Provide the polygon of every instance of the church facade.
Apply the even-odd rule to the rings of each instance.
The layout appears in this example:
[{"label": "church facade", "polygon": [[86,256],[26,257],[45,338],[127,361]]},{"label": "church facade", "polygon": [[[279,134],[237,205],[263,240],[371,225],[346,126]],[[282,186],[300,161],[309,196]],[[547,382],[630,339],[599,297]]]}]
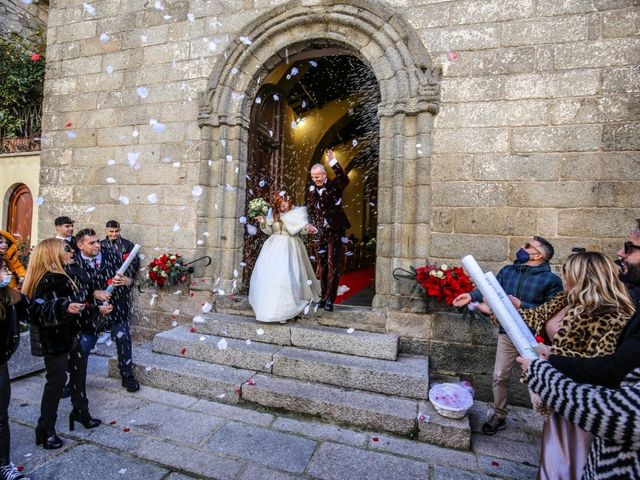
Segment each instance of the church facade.
[{"label": "church facade", "polygon": [[640,87],[639,8],[633,0],[341,0],[156,0],[54,0],[50,4],[40,185],[39,233],[43,238],[57,215],[70,215],[81,226],[101,227],[110,217],[119,219],[127,235],[143,244],[147,260],[168,249],[190,258],[210,255],[213,264],[196,274],[219,279],[218,287],[230,292],[238,284],[251,253],[246,246],[252,242],[245,222],[247,200],[281,190],[303,199],[309,165],[322,160],[325,148],[333,148],[352,176],[353,191],[346,194],[345,207],[354,227],[349,233],[373,248],[375,271],[374,309],[409,309],[408,286],[392,278],[392,270],[431,261],[459,264],[459,257],[472,253],[487,270],[509,263],[517,248],[534,235],[544,236],[555,245],[560,264],[574,245],[613,254],[640,213]]}]

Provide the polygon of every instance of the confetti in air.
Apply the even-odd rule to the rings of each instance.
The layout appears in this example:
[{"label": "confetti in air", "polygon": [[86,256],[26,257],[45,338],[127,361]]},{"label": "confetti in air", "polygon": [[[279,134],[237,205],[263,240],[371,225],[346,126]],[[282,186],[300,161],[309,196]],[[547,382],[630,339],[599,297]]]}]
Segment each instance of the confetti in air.
[{"label": "confetti in air", "polygon": [[219,350],[225,350],[227,347],[227,341],[223,338],[219,340],[216,345]]},{"label": "confetti in air", "polygon": [[92,5],[84,3],[83,6],[84,10],[88,15],[92,16],[96,16],[96,11],[94,7]]},{"label": "confetti in air", "polygon": [[138,87],[136,90],[137,95],[143,99],[148,97],[149,93],[149,92],[148,88],[144,87]]},{"label": "confetti in air", "polygon": [[199,185],[195,185],[192,189],[192,192],[191,192],[193,196],[197,197],[201,196],[203,192],[203,188],[200,186]]},{"label": "confetti in air", "polygon": [[100,41],[103,43],[105,43],[109,41],[111,37],[106,33],[102,33],[99,37]]},{"label": "confetti in air", "polygon": [[158,197],[156,193],[152,193],[148,195],[146,197],[149,202],[153,204],[157,203],[158,199]]},{"label": "confetti in air", "polygon": [[180,225],[176,223],[173,226],[173,232],[178,232],[180,229]]},{"label": "confetti in air", "polygon": [[118,198],[121,204],[122,203],[124,205],[128,205],[129,203],[129,198],[125,196],[121,196]]},{"label": "confetti in air", "polygon": [[116,183],[116,180],[112,177],[108,177],[104,180],[108,183]]},{"label": "confetti in air", "polygon": [[109,64],[106,68],[106,72],[109,74],[112,74],[114,70],[112,66],[110,65]]},{"label": "confetti in air", "polygon": [[251,45],[252,43],[252,41],[247,37],[243,36],[239,37],[239,38],[242,43],[246,45]]},{"label": "confetti in air", "polygon": [[264,331],[262,328],[258,328],[256,331],[256,333],[259,337],[260,336],[264,335],[265,332]]},{"label": "confetti in air", "polygon": [[256,235],[258,230],[256,226],[249,224],[247,224],[246,227],[247,233],[252,236]]},{"label": "confetti in air", "polygon": [[351,334],[355,331],[354,328],[349,328],[348,330],[347,328],[347,333],[350,334]]},{"label": "confetti in air", "polygon": [[207,302],[206,301],[202,308],[202,312],[204,313],[208,313],[212,311],[213,306],[211,303]]},{"label": "confetti in air", "polygon": [[451,62],[452,62],[456,61],[459,57],[459,55],[458,53],[454,51],[450,51],[447,55],[447,59]]},{"label": "confetti in air", "polygon": [[85,211],[85,213],[93,213],[91,212],[95,211],[96,207],[94,206],[90,206],[92,207],[88,207]]}]

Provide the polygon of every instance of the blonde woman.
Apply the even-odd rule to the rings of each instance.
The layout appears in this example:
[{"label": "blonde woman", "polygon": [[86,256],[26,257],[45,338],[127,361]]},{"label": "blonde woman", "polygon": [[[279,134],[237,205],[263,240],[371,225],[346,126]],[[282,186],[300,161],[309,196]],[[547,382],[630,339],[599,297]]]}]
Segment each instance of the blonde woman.
[{"label": "blonde woman", "polygon": [[[43,356],[46,370],[46,380],[41,403],[41,413],[36,430],[36,445],[41,445],[46,449],[58,449],[64,444],[56,434],[55,427],[59,402],[68,372],[70,373],[70,391],[73,408],[69,418],[71,430],[74,421],[78,421],[88,428],[96,428],[102,421],[90,417],[85,390],[87,356],[82,354],[79,344],[80,331],[82,323],[98,314],[98,307],[91,305],[85,305],[85,297],[71,277],[65,272],[65,267],[73,262],[74,250],[63,240],[53,238],[44,240],[36,247],[31,256],[22,292],[31,299],[30,314],[32,355]],[[112,306],[99,307],[102,314],[109,313],[113,307]]]},{"label": "blonde woman", "polygon": [[[610,354],[615,351],[618,338],[623,328],[636,309],[624,285],[618,278],[618,269],[611,259],[598,252],[582,252],[570,255],[563,265],[564,291],[548,302],[536,308],[519,311],[523,318],[535,335],[543,337],[551,347],[554,354],[572,357],[595,357]],[[581,479],[593,436],[568,422],[557,413],[551,413],[544,424],[539,479]]]}]

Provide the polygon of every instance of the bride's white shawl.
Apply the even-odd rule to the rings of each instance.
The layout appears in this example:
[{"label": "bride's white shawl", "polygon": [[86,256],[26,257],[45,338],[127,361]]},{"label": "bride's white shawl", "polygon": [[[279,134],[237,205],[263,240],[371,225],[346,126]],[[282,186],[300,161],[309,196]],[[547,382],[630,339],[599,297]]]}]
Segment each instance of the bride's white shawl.
[{"label": "bride's white shawl", "polygon": [[291,236],[294,236],[301,232],[308,223],[308,219],[307,210],[305,206],[293,207],[290,211],[283,213],[280,217],[280,219],[283,223],[286,229]]}]

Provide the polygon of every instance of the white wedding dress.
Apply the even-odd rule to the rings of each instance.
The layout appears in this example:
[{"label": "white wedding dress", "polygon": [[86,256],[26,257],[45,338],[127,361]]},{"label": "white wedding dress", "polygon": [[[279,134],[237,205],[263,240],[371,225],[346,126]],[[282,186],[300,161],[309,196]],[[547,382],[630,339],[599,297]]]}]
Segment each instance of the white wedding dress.
[{"label": "white wedding dress", "polygon": [[321,290],[320,284],[315,275],[304,245],[299,235],[308,223],[306,207],[295,207],[280,216],[280,220],[261,224],[261,229],[270,236],[265,242],[255,264],[250,281],[249,302],[253,308],[258,322],[276,322],[288,320],[301,313],[311,301],[319,302]]}]

